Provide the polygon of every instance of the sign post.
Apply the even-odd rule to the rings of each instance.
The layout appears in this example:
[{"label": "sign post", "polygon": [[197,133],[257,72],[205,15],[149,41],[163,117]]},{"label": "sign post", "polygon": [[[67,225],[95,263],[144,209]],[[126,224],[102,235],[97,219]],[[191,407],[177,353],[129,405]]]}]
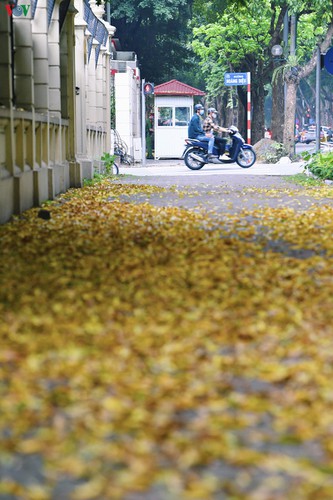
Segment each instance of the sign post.
[{"label": "sign post", "polygon": [[251,75],[249,71],[245,73],[224,73],[224,83],[226,86],[230,86],[247,85],[247,143],[251,145]]},{"label": "sign post", "polygon": [[[319,47],[318,45],[317,52],[317,58],[316,81],[316,152],[320,152],[320,100],[321,78],[321,61],[322,61]],[[333,75],[333,47],[330,47],[329,49],[323,57],[324,66],[326,70],[329,74]]]},{"label": "sign post", "polygon": [[320,100],[321,78],[321,53],[319,45],[317,47],[317,52],[316,75],[316,152],[320,152]]},{"label": "sign post", "polygon": [[142,166],[145,167],[146,165],[146,143],[145,116],[145,110],[146,106],[145,101],[145,94],[144,89],[145,83],[145,79],[142,80],[141,103],[141,132],[142,136],[141,140],[142,148]]},{"label": "sign post", "polygon": [[247,83],[247,77],[248,73],[225,73],[224,76],[224,82],[226,86],[231,86],[246,85]]},{"label": "sign post", "polygon": [[251,144],[251,75],[249,71],[247,74],[247,140],[248,144]]}]

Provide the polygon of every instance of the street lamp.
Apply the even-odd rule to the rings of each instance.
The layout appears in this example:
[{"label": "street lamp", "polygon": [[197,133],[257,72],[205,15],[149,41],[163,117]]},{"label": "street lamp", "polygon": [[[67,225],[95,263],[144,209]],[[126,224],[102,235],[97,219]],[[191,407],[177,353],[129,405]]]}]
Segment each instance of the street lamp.
[{"label": "street lamp", "polygon": [[277,44],[272,47],[271,52],[274,58],[275,57],[280,57],[283,53],[283,49],[281,45]]},{"label": "street lamp", "polygon": [[283,56],[283,48],[281,45],[277,44],[273,46],[271,50],[271,53],[273,57],[275,62],[281,61],[285,61],[285,59]]}]

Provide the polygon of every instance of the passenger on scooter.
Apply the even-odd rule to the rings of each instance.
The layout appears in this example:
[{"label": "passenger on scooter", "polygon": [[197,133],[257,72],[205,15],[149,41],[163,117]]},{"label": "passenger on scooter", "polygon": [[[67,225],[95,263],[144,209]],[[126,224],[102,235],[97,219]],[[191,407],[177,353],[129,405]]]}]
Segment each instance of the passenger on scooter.
[{"label": "passenger on scooter", "polygon": [[213,154],[214,141],[219,151],[219,155],[221,160],[226,160],[231,158],[225,154],[225,147],[227,139],[220,137],[215,136],[214,133],[224,132],[228,132],[228,129],[217,125],[218,124],[213,123],[217,116],[217,111],[214,107],[209,107],[207,112],[207,116],[204,121],[203,126],[203,130],[205,133],[206,137],[209,137],[208,156],[208,160],[217,156]]}]

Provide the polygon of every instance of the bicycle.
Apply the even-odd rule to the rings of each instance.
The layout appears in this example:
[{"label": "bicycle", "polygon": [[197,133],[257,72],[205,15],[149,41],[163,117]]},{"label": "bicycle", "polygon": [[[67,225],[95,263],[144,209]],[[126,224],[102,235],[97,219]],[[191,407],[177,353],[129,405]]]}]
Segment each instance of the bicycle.
[{"label": "bicycle", "polygon": [[113,170],[112,174],[114,175],[118,175],[119,173],[119,166],[114,162],[112,166],[112,170]]},{"label": "bicycle", "polygon": [[122,140],[117,130],[114,130],[114,154],[119,157],[121,163],[129,165],[133,165],[134,163],[134,158],[130,155],[128,153],[128,147],[126,143]]}]

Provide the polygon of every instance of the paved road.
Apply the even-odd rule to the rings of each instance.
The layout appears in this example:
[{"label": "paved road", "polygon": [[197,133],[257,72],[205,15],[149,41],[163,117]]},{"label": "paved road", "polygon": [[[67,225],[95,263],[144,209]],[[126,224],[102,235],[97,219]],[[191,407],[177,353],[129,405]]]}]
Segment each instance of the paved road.
[{"label": "paved road", "polygon": [[156,161],[148,160],[146,166],[126,167],[121,166],[120,173],[126,175],[118,177],[116,182],[129,184],[144,185],[153,185],[165,188],[160,192],[152,193],[145,189],[121,196],[122,201],[137,203],[148,202],[155,206],[174,206],[220,214],[240,212],[244,209],[251,210],[271,207],[276,208],[286,207],[299,211],[305,210],[314,205],[332,203],[331,198],[321,198],[315,197],[305,187],[295,183],[291,176],[305,171],[303,163],[256,164],[249,169],[243,169],[237,165],[215,165],[211,164],[204,166],[202,170],[196,171],[189,170],[181,160],[164,160]]},{"label": "paved road", "polygon": [[120,165],[120,173],[125,174],[139,176],[184,176],[188,177],[193,176],[197,177],[217,175],[223,177],[227,175],[248,176],[285,176],[294,175],[298,173],[302,173],[304,169],[304,162],[298,162],[292,163],[287,160],[282,160],[281,163],[273,164],[269,164],[255,163],[250,169],[244,169],[236,164],[206,164],[200,171],[193,171],[187,168],[183,161],[179,159],[177,160],[146,160],[146,166],[139,165],[131,167]]}]

